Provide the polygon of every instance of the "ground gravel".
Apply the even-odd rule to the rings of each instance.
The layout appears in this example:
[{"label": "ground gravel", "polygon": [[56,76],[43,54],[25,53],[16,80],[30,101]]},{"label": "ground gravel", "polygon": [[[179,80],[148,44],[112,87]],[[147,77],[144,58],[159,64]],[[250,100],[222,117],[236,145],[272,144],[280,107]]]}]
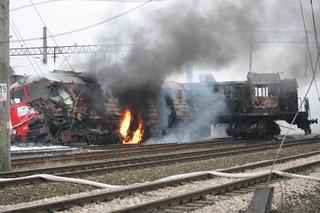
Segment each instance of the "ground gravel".
[{"label": "ground gravel", "polygon": [[307,213],[311,213],[320,212],[320,186],[318,183],[317,185],[314,189],[310,190],[306,193],[295,194],[287,196],[284,203],[278,211],[273,211],[275,212],[290,213],[300,213],[302,212]]},{"label": "ground gravel", "polygon": [[[223,184],[237,180],[230,178],[216,178],[203,181],[192,182],[176,187],[168,187],[161,189],[143,193],[139,194],[135,194],[124,198],[120,198],[113,200],[109,202],[105,202],[100,204],[91,204],[84,207],[75,207],[65,212],[65,213],[82,212],[94,212],[90,209],[93,209],[97,212],[110,211],[131,206],[143,203],[148,201],[149,202],[157,199],[166,198],[178,195],[184,193],[192,192],[196,190],[200,190],[205,188]],[[226,212],[232,212],[234,209],[236,213],[240,209],[241,205],[246,205],[242,208],[245,209],[249,203],[246,199],[251,200],[253,193],[249,193],[243,197],[241,196],[234,196],[234,199],[229,200],[234,204],[230,206],[224,203],[217,207],[223,208],[228,207]],[[292,194],[297,193],[303,193],[310,187],[314,187],[317,182],[308,180],[304,180],[303,185],[297,184],[302,180],[292,179],[293,183],[289,182],[293,185],[288,185],[291,189],[287,192]],[[320,160],[320,155],[304,159],[300,159],[281,164],[275,166],[275,170],[279,170],[313,161]],[[270,168],[260,168],[247,171],[250,172],[255,172],[266,171]],[[216,199],[218,204],[220,201],[220,197],[226,197],[224,196],[209,196],[209,199]],[[275,198],[277,202],[279,199],[279,193],[275,192]],[[208,212],[207,209],[199,210],[197,212]],[[220,212],[219,208],[209,212]],[[277,184],[277,183],[273,185],[277,188]],[[283,185],[287,185],[285,182]],[[235,204],[239,203],[239,205]]]},{"label": "ground gravel", "polygon": [[[303,179],[286,179],[271,185],[274,187],[274,193],[272,202],[272,206],[273,212],[318,212],[312,209],[312,211],[308,211],[305,209],[298,208],[292,205],[288,208],[288,197],[291,203],[301,203],[301,201],[307,194],[316,192],[317,187],[319,184],[319,182]],[[254,194],[254,191],[249,193],[232,196],[227,195],[225,196],[208,196],[208,201],[214,204],[208,205],[196,210],[190,212],[197,213],[234,213],[243,212],[247,209]],[[308,174],[312,176],[320,177],[320,172],[313,172]]]},{"label": "ground gravel", "polygon": [[[132,195],[121,199],[122,198],[115,199],[109,202],[98,204],[91,204],[84,207],[76,207],[64,212],[104,212],[134,205],[148,201],[154,200],[156,199],[165,198],[183,193],[190,192],[211,186],[218,185],[229,182],[235,179],[223,178],[217,178],[208,180],[189,183],[175,187],[169,187],[139,194]],[[249,193],[242,196],[234,196],[234,199],[230,199],[234,204],[228,206],[227,212],[231,212],[235,209],[243,209],[247,207],[242,205],[247,205],[252,197],[252,193]],[[316,160],[320,160],[320,155],[304,159],[300,159],[282,164],[277,165],[274,169],[281,169],[297,165]],[[225,196],[212,196],[211,200],[218,199],[218,201],[214,202],[216,206],[207,206],[202,209],[198,210],[198,212],[208,212],[207,208],[212,208],[216,210],[212,212],[220,212],[220,208],[227,205],[223,201],[228,201]],[[261,168],[247,171],[248,172],[257,172],[262,170],[265,171],[269,168],[262,169]],[[306,181],[309,183],[313,183],[312,187],[316,183],[312,181]],[[53,198],[49,200],[62,199],[58,197]],[[301,186],[297,188],[301,190],[305,188]],[[94,191],[90,193],[97,193]],[[299,185],[297,182],[294,184]],[[221,212],[225,212],[222,209]]]},{"label": "ground gravel", "polygon": [[[214,170],[236,166],[237,166],[262,160],[266,160],[273,159],[276,153],[275,149],[271,150],[267,150],[262,152],[249,153],[249,154],[234,155],[227,157],[206,160],[183,163],[173,163],[170,165],[161,166],[157,167],[141,169],[137,170],[130,170],[108,173],[101,175],[96,175],[85,177],[88,179],[111,184],[118,185],[123,185],[135,183],[139,183],[143,182],[150,181],[173,175],[193,172],[209,170]],[[295,147],[283,148],[278,158],[290,156],[313,151],[320,150],[320,144],[313,144],[311,145],[303,145]]]},{"label": "ground gravel", "polygon": [[[120,185],[126,185],[135,183],[139,183],[156,180],[165,177],[178,174],[209,170],[213,170],[235,166],[258,161],[270,159],[275,156],[276,150],[265,150],[267,151],[248,154],[236,155],[222,158],[184,163],[179,163],[163,166],[134,170],[127,170],[103,174],[104,175],[95,175],[84,177],[83,178],[109,184]],[[82,185],[71,185],[64,183],[40,183],[42,184],[5,188],[0,190],[0,194],[4,194],[8,196],[0,196],[0,205],[10,205],[18,203],[34,201],[40,199],[74,194],[93,190],[93,187]],[[303,145],[296,147],[284,148],[280,154],[280,157],[288,156],[320,149],[320,144],[313,144],[311,145]]]},{"label": "ground gravel", "polygon": [[84,185],[69,183],[51,182],[49,183],[42,183],[34,185],[26,185],[18,187],[12,187],[1,189],[0,192],[1,196],[0,197],[0,206],[4,205],[27,202],[47,198],[49,198],[61,195],[74,194],[78,193],[91,191],[96,189],[95,187]]}]

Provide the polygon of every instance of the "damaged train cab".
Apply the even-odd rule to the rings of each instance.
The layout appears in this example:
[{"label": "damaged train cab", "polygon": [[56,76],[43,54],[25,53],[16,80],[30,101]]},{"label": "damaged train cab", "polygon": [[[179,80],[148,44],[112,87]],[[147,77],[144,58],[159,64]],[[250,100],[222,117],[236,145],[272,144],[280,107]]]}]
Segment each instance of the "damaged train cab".
[{"label": "damaged train cab", "polygon": [[63,143],[83,141],[87,142],[94,141],[94,143],[104,143],[108,140],[117,141],[118,137],[116,129],[115,119],[106,115],[104,110],[103,97],[103,92],[95,81],[88,79],[85,80],[74,72],[55,71],[51,77],[34,80],[25,78],[17,82],[11,86],[11,104],[10,108],[12,128],[12,139],[14,142],[19,141],[26,141],[38,143]]}]

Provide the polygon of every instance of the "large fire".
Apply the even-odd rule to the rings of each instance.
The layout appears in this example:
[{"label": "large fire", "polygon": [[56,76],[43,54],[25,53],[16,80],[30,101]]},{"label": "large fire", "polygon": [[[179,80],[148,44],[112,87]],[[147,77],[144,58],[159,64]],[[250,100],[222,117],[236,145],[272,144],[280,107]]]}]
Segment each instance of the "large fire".
[{"label": "large fire", "polygon": [[125,109],[122,118],[120,122],[119,132],[122,136],[123,138],[122,143],[125,144],[137,144],[142,140],[143,134],[143,122],[140,116],[140,114],[138,114],[138,127],[131,137],[130,133],[129,135],[129,130],[132,119],[132,114],[129,109]]}]

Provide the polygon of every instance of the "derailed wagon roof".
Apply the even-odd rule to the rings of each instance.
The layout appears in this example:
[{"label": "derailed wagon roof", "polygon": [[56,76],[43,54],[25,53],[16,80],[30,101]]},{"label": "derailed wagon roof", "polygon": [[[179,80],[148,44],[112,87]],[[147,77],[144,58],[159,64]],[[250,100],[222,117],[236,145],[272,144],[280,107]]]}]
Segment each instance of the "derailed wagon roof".
[{"label": "derailed wagon roof", "polygon": [[278,73],[259,73],[249,72],[247,76],[248,80],[249,81],[253,84],[275,84],[279,83],[281,79],[280,78],[280,74]]},{"label": "derailed wagon roof", "polygon": [[64,83],[73,83],[79,84],[83,84],[87,83],[83,81],[80,76],[83,73],[80,73],[73,71],[53,70],[55,71],[49,72],[47,73],[45,78],[48,80],[53,81]]},{"label": "derailed wagon roof", "polygon": [[25,84],[33,82],[37,82],[43,80],[56,82],[68,84],[68,83],[81,84],[86,84],[86,83],[81,77],[82,73],[77,72],[73,71],[53,70],[55,71],[47,72],[46,72],[44,77],[36,76],[34,75],[22,76],[18,82],[13,83],[10,87],[10,89],[13,89]]}]

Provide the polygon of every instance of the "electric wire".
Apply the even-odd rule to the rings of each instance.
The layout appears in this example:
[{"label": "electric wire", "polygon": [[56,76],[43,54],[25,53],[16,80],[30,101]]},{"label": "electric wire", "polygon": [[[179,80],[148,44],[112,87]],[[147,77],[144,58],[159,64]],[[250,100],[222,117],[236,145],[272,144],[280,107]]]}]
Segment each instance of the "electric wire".
[{"label": "electric wire", "polygon": [[[271,178],[271,176],[278,158],[283,145],[285,140],[286,140],[287,136],[288,135],[290,130],[298,116],[300,111],[301,111],[302,107],[305,102],[307,98],[307,96],[310,90],[314,80],[315,79],[313,75],[312,78],[307,90],[303,99],[299,106],[299,107],[295,115],[290,124],[289,128],[287,128],[287,130],[282,140],[278,149],[272,165],[270,171],[267,182],[267,186],[269,185]],[[317,61],[319,61],[319,57],[318,55]],[[317,68],[318,66],[314,67]],[[315,64],[318,65],[318,63]]]},{"label": "electric wire", "polygon": [[[233,31],[227,30],[229,31],[208,31],[208,33],[222,33],[222,36],[224,36],[223,33],[227,33],[233,37],[239,36],[241,37],[245,33],[251,33],[256,34],[257,37],[262,36],[262,41],[259,41],[259,43],[277,43],[277,45],[282,44],[280,43],[289,44],[296,44],[305,43],[301,41],[300,42],[299,37],[300,31],[253,31],[255,32],[249,31]],[[97,25],[101,25],[98,23],[104,24],[100,22],[106,22],[110,19],[113,19],[109,21],[111,21],[121,15],[123,13],[114,16],[117,16],[115,17],[111,17],[107,19],[97,23],[80,28],[72,30],[71,32],[69,31],[57,34],[58,35],[53,35],[54,37],[59,36],[64,36],[65,34],[69,34],[78,31],[86,30],[82,28],[91,28],[96,26]],[[241,40],[235,39],[237,40],[229,41],[221,41],[224,42],[230,43],[235,42],[235,43],[242,42],[247,42],[246,40],[240,39]],[[28,38],[24,40],[26,41],[31,41],[40,40],[43,38],[41,37],[34,37],[32,38]],[[6,41],[2,40],[4,41],[0,41],[0,43],[3,42],[8,42],[12,43],[19,42],[16,40]],[[299,36],[297,37],[293,37],[290,40],[290,36]],[[268,37],[273,36],[271,40]],[[150,1],[153,2],[155,1]],[[123,12],[124,13],[127,11]],[[312,33],[314,32],[309,32]]]},{"label": "electric wire", "polygon": [[[46,29],[50,35],[50,36],[56,45],[56,46],[60,46],[58,44],[52,35],[44,20],[36,7],[33,2],[33,0],[30,0],[31,4],[32,2],[33,7],[35,10],[39,18],[44,26],[46,26]],[[62,53],[62,54],[65,59],[65,60],[70,67],[72,71],[73,70],[74,70],[73,66],[71,65],[69,61],[65,55],[65,54]],[[43,39],[45,39],[44,37]]]},{"label": "electric wire", "polygon": [[[48,0],[40,2],[35,2],[34,5],[40,5],[57,2],[62,2],[75,1],[92,2],[107,2],[124,3],[133,3],[144,2],[147,0]],[[19,7],[13,8],[9,11],[12,12],[26,8],[34,6],[32,4],[28,4]],[[153,0],[153,2],[161,2],[168,1],[170,0]]]},{"label": "electric wire", "polygon": [[[311,8],[312,16],[314,31],[315,38],[316,48],[317,53],[319,56],[319,50],[320,52],[319,45],[318,37],[316,24],[314,12],[313,4],[312,0],[310,0],[310,4]],[[315,85],[318,98],[319,103],[320,101],[320,97],[319,90],[317,84],[316,77],[315,80]],[[312,74],[315,75],[315,72]]]},{"label": "electric wire", "polygon": [[[19,30],[15,24],[13,20],[9,15],[10,14],[6,14],[9,20],[10,20],[10,24],[13,31],[16,37],[19,38],[20,42],[19,42],[21,46],[23,46],[27,47],[27,45],[25,41],[23,39]],[[40,76],[42,75],[44,77],[45,76],[38,64],[33,56],[30,57],[34,60],[34,62],[33,64],[29,57],[31,56],[27,56],[27,58],[31,66],[35,72],[37,76],[41,79],[43,78]],[[34,65],[34,63],[35,63],[38,69],[38,72]],[[41,75],[39,74],[40,73],[41,73]]]},{"label": "electric wire", "polygon": [[[278,158],[283,145],[289,133],[290,129],[293,125],[298,116],[300,111],[301,111],[302,107],[305,102],[310,91],[312,85],[315,80],[315,75],[312,75],[312,77],[306,92],[303,99],[300,104],[297,111],[294,116],[294,117],[291,122],[289,127],[286,132],[282,140],[278,149],[275,157],[270,170],[266,184],[268,186],[270,182],[273,170]],[[300,9],[304,25],[305,26],[306,25],[305,22],[304,14],[302,4],[302,0],[299,0],[300,4]],[[315,66],[313,67],[312,68],[313,73],[315,73],[318,67],[319,61],[319,52],[317,52],[317,60]],[[308,46],[308,50],[310,51],[309,44],[308,32],[305,29],[306,41]],[[312,63],[312,59],[310,56],[310,63]],[[308,53],[311,55],[311,52]]]},{"label": "electric wire", "polygon": [[[308,30],[307,32],[305,17],[303,9],[302,3],[300,0],[300,10],[302,15],[303,25],[305,33],[305,37],[306,43],[309,59],[310,64],[312,71],[312,75],[313,75],[315,79],[316,77],[315,73],[316,69],[314,69],[313,59],[312,58],[310,46],[310,42],[309,41],[310,39],[308,35]],[[316,81],[315,82],[316,90],[317,92],[319,102],[320,100],[319,93]],[[316,43],[318,41],[316,32],[315,34],[315,39]],[[315,66],[317,66],[318,61],[317,59]]]},{"label": "electric wire", "polygon": [[[34,65],[30,59],[29,57],[33,57],[28,55],[26,56],[29,63],[35,72],[37,76],[41,79],[41,77],[37,70],[36,69]],[[12,20],[10,20],[10,24],[14,34],[15,34],[16,37],[18,37],[16,30],[15,31],[14,27],[12,23]],[[21,41],[20,45],[23,46],[23,44]]]},{"label": "electric wire", "polygon": [[318,53],[319,49],[319,43],[317,35],[317,29],[316,25],[314,12],[312,0],[310,0],[310,4],[311,8],[312,16],[313,25],[315,34],[315,40],[317,51]]},{"label": "electric wire", "polygon": [[[36,60],[33,56],[27,56],[27,58],[31,66],[35,72],[36,75],[38,76],[39,80],[44,82],[44,78],[46,78],[46,76],[42,71],[39,65]],[[12,18],[12,17],[9,16],[9,14],[6,14],[10,21],[10,24],[13,31],[16,37],[19,38],[20,42],[19,42],[21,46],[23,46],[27,47],[27,45],[22,36],[19,30],[15,24]],[[29,57],[31,57],[33,59],[34,63],[33,64]],[[38,70],[37,72],[37,70],[34,65],[35,63]],[[31,54],[30,50],[28,49],[29,54]],[[40,72],[41,74],[41,75],[39,74]]]},{"label": "electric wire", "polygon": [[66,35],[78,32],[92,28],[111,21],[115,19],[125,15],[147,4],[153,1],[151,0],[147,0],[149,1],[144,1],[143,3],[133,7],[132,8],[114,16],[110,18],[104,20],[97,23],[80,28],[73,30],[65,32],[52,35],[53,37],[57,37]]},{"label": "electric wire", "polygon": [[[138,9],[153,1],[154,0],[147,0],[142,3],[143,4],[138,4],[138,5],[131,8],[120,13],[109,18],[103,20],[94,24],[79,28],[65,32],[56,34],[52,34],[51,37],[58,37],[67,35],[79,32],[95,27],[112,21]],[[33,38],[29,38],[23,40],[25,41],[31,41],[40,40],[43,38],[41,37],[35,37]],[[0,41],[1,42],[11,42],[9,43],[20,42],[17,40],[12,40],[10,41]]]}]

